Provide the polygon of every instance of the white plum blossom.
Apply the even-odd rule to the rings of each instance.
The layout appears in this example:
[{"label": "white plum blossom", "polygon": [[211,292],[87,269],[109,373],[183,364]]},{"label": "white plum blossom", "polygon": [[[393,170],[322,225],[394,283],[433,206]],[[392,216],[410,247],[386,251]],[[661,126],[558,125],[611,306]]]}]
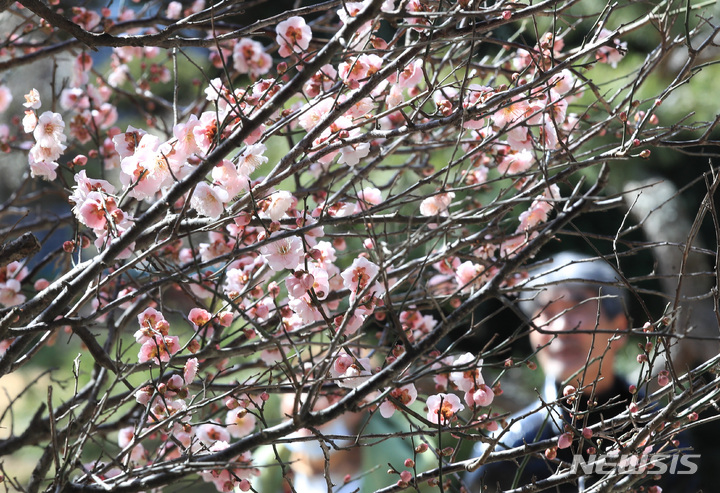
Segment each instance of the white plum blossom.
[{"label": "white plum blossom", "polygon": [[23,105],[27,108],[34,109],[39,109],[41,105],[40,95],[37,89],[33,88],[29,93],[24,96],[26,101]]},{"label": "white plum blossom", "polygon": [[244,175],[248,176],[263,164],[267,163],[268,158],[263,155],[267,149],[266,145],[259,143],[261,144],[252,144],[247,146],[240,155],[238,165],[241,171]]},{"label": "white plum blossom", "polygon": [[216,219],[220,217],[224,211],[224,204],[228,199],[228,195],[226,191],[220,187],[216,186],[212,186],[200,181],[197,185],[190,201],[191,205],[199,214]]},{"label": "white plum blossom", "polygon": [[286,191],[276,191],[268,198],[268,208],[264,211],[267,216],[274,221],[279,221],[294,204],[295,200],[292,194]]}]

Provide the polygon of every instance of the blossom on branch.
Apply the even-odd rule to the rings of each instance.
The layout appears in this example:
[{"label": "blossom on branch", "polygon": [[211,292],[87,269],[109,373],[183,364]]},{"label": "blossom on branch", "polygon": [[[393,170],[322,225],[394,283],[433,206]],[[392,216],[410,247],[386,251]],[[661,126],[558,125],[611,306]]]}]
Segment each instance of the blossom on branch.
[{"label": "blossom on branch", "polygon": [[294,53],[301,53],[307,49],[312,38],[312,33],[310,28],[302,17],[295,16],[279,23],[276,28],[276,40],[279,46],[279,54],[283,57],[287,57]]},{"label": "blossom on branch", "polygon": [[427,420],[434,424],[446,426],[452,422],[455,418],[457,413],[463,410],[464,406],[455,394],[450,394],[441,393],[428,397],[426,404],[428,408],[427,416]]}]

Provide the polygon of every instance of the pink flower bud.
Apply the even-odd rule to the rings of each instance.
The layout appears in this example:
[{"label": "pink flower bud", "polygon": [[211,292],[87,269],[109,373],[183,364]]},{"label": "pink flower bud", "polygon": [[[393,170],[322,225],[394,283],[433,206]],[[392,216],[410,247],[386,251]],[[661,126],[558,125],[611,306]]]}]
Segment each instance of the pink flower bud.
[{"label": "pink flower bud", "polygon": [[548,460],[552,460],[556,458],[557,454],[557,447],[551,447],[547,449],[546,449],[544,453],[546,457]]},{"label": "pink flower bud", "polygon": [[44,289],[49,286],[49,281],[43,278],[36,280],[34,284],[34,289],[38,291],[40,291]]},{"label": "pink flower bud", "polygon": [[573,440],[573,436],[571,432],[566,432],[561,435],[558,441],[558,449],[562,449],[569,448],[571,445]]}]

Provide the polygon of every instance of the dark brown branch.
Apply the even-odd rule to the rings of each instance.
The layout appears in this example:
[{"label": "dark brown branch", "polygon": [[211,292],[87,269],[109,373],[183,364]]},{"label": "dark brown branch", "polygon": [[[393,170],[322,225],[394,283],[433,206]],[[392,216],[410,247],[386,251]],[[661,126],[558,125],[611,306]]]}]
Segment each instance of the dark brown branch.
[{"label": "dark brown branch", "polygon": [[33,256],[35,254],[40,251],[41,245],[35,236],[31,233],[24,233],[21,237],[4,244],[0,246],[0,267],[6,266],[9,263]]}]

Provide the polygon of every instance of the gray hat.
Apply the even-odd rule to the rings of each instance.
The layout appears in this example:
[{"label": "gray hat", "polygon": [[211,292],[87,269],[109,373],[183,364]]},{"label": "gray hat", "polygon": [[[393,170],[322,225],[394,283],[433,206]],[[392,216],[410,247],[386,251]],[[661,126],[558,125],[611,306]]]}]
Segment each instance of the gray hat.
[{"label": "gray hat", "polygon": [[545,264],[540,268],[530,272],[530,280],[523,285],[523,292],[518,302],[520,308],[527,316],[534,316],[543,306],[538,295],[542,291],[560,288],[567,289],[576,294],[578,302],[588,299],[588,291],[596,292],[592,296],[601,296],[600,305],[603,311],[608,317],[613,318],[619,314],[625,313],[627,291],[621,287],[621,278],[614,268],[609,265],[607,261],[601,258],[590,259],[585,255],[574,252],[563,252],[551,256],[551,264]]}]

